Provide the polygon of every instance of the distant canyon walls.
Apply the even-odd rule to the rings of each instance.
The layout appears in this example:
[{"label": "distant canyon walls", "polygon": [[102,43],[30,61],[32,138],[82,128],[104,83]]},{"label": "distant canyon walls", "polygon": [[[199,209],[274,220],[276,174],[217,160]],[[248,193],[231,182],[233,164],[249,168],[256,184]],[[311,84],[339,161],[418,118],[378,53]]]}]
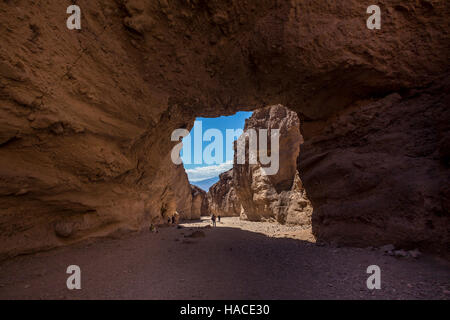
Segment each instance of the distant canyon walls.
[{"label": "distant canyon walls", "polygon": [[[262,165],[258,158],[258,164],[252,164],[248,161],[238,165],[236,147],[242,139],[251,140],[243,134],[235,145],[235,157],[233,169],[233,180],[237,195],[241,202],[243,210],[241,214],[244,218],[254,221],[258,221],[262,219],[275,219],[282,223],[298,221],[310,225],[311,207],[307,198],[302,195],[302,185],[297,170],[297,160],[300,150],[300,145],[303,141],[300,131],[300,122],[296,113],[280,105],[277,105],[256,110],[246,122],[244,132],[251,130],[268,129],[269,136],[275,128],[279,130],[279,148],[278,152],[279,168],[277,173],[272,175],[265,174],[264,168],[268,165]],[[277,152],[271,145],[267,148],[273,153]],[[259,132],[258,140],[262,138]]]},{"label": "distant canyon walls", "polygon": [[[297,171],[297,160],[300,149],[300,145],[303,141],[300,131],[300,122],[296,113],[280,105],[276,105],[255,110],[252,116],[246,120],[244,131],[235,144],[235,152],[233,168],[225,173],[221,174],[219,182],[210,188],[208,195],[211,211],[217,215],[226,216],[235,216],[240,215],[241,219],[247,219],[252,221],[271,220],[276,220],[281,223],[301,224],[306,226],[311,224],[312,207],[308,199]],[[250,147],[253,140],[258,146],[257,150],[258,154],[262,151],[259,143],[265,134],[269,142],[273,130],[277,130],[279,145],[277,151],[275,146],[268,144],[266,152],[276,156],[271,161],[279,161],[277,173],[269,175],[264,169],[272,164],[262,165],[259,156],[253,165],[250,160],[251,154]],[[238,146],[245,144],[245,163],[240,164],[238,158]],[[253,131],[256,135],[252,137],[248,132]],[[258,131],[262,129],[268,131]]]},{"label": "distant canyon walls", "polygon": [[443,94],[449,69],[448,1],[420,1],[380,0],[382,23],[380,30],[369,30],[366,26],[368,4],[360,1],[210,1],[78,0],[82,15],[81,30],[66,29],[66,2],[53,1],[9,0],[0,2],[1,43],[0,54],[0,258],[70,244],[86,238],[106,235],[122,230],[138,230],[163,221],[177,207],[192,211],[192,205],[177,203],[178,192],[189,197],[190,189],[173,185],[175,175],[170,158],[170,133],[177,128],[190,129],[196,116],[215,116],[231,114],[238,110],[253,110],[270,105],[282,104],[298,114],[304,139],[297,168],[313,208],[313,228],[319,237],[360,245],[390,241],[444,250],[448,239],[448,161],[448,127],[447,96]]}]

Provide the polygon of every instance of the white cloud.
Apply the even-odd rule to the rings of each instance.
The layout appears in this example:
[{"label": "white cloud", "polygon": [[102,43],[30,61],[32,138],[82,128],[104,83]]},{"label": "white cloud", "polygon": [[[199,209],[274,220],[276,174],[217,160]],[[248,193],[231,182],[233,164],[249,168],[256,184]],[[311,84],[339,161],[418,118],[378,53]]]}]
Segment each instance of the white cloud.
[{"label": "white cloud", "polygon": [[216,165],[201,167],[191,169],[187,169],[186,172],[188,176],[189,181],[195,182],[204,180],[219,176],[219,174],[220,174],[231,169],[233,165],[233,161],[229,161],[218,165]]}]

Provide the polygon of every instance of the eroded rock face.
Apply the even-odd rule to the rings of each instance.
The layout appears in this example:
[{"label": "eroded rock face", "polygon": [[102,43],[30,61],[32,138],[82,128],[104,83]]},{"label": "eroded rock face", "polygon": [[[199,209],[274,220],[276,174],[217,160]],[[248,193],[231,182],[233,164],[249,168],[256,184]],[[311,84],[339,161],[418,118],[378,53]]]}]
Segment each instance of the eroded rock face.
[{"label": "eroded rock face", "polygon": [[209,215],[209,208],[207,195],[205,191],[198,187],[190,184],[192,196],[192,204],[191,215],[190,219],[200,219],[201,216],[205,216]]},{"label": "eroded rock face", "polygon": [[291,190],[287,191],[282,191],[278,196],[278,202],[273,209],[278,222],[284,224],[292,224],[306,226],[311,226],[311,219],[313,212],[313,208],[297,171]]},{"label": "eroded rock face", "polygon": [[218,182],[212,186],[210,188],[207,195],[208,197],[209,207],[211,214],[216,214],[214,215],[224,217],[235,216],[239,216],[241,212],[241,204],[236,194],[235,189],[233,185],[233,168],[228,171],[220,174]]},{"label": "eroded rock face", "polygon": [[193,212],[193,206],[194,196],[192,193],[191,187],[189,183],[187,175],[184,169],[183,165],[176,165],[170,164],[176,168],[171,171],[175,173],[172,176],[172,181],[168,182],[168,187],[165,195],[170,201],[174,203],[176,209],[167,210],[166,214],[170,217],[174,214],[175,210],[179,214],[179,218],[188,220],[196,218],[196,213]]},{"label": "eroded rock face", "polygon": [[[300,149],[300,145],[303,141],[300,131],[300,122],[296,113],[280,105],[276,105],[256,110],[246,122],[243,135],[240,136],[235,146],[235,155],[233,167],[233,186],[242,205],[241,218],[256,221],[264,219],[275,219],[282,223],[292,223],[310,225],[312,209],[310,202],[307,198],[297,171],[297,160]],[[245,139],[252,140],[245,135],[251,130],[256,130],[259,141],[264,133],[260,129],[267,130],[267,136],[270,137],[274,129],[279,130],[279,169],[277,173],[269,175],[263,168],[269,165],[263,165],[258,161],[257,165],[249,162],[248,141],[246,147],[247,159],[244,164],[238,164],[238,157],[237,146]],[[259,143],[257,152],[261,151]],[[273,155],[277,150],[272,150]],[[267,147],[271,151],[271,146]]]},{"label": "eroded rock face", "polygon": [[[449,1],[413,1],[379,0],[383,19],[381,31],[368,30],[365,26],[367,4],[357,0],[328,2],[311,0],[301,1],[160,1],[126,0],[115,1],[85,0],[76,1],[82,11],[82,30],[68,30],[65,23],[67,3],[61,1],[41,2],[37,8],[32,0],[0,2],[0,20],[2,24],[0,58],[0,256],[7,256],[71,243],[88,237],[106,235],[120,228],[136,230],[162,220],[169,207],[173,208],[172,168],[170,164],[170,133],[177,128],[191,128],[195,116],[217,116],[279,103],[284,104],[308,121],[327,121],[335,113],[356,105],[360,101],[415,87],[427,88],[432,81],[449,72],[448,57],[449,36],[445,30],[450,12]],[[348,240],[357,238],[358,223],[343,210],[324,205],[335,187],[306,176],[305,186],[320,184],[323,191],[312,195],[321,207],[320,216],[343,215],[338,221],[349,221],[341,233],[352,233]],[[367,226],[389,219],[395,222],[397,213],[412,208],[393,197],[387,182],[378,202],[396,210],[368,220]],[[408,189],[412,182],[422,180],[420,174],[398,178],[391,191]],[[340,199],[345,202],[353,197],[355,186],[341,177]],[[448,188],[441,191],[435,188],[424,191],[448,208]],[[426,234],[428,243],[442,243],[445,238],[443,230],[433,224],[435,232]],[[369,185],[379,174],[380,165],[365,167],[364,173]],[[307,147],[306,157],[313,159],[330,147]],[[405,126],[391,128],[394,134],[409,136],[412,144],[416,139]],[[311,177],[325,173],[336,174],[331,164],[312,171]],[[421,170],[436,170],[435,162],[423,160]],[[334,152],[331,156],[339,163],[343,163],[348,154]],[[427,216],[435,209],[427,206],[416,214]],[[447,153],[445,139],[438,145],[444,159]],[[355,142],[353,152],[359,155],[365,147]],[[364,125],[354,122],[354,132],[365,131]],[[340,234],[337,229],[322,234],[330,238]],[[422,116],[409,114],[412,126]],[[411,234],[402,232],[395,239],[411,238]],[[386,138],[383,143],[388,147],[397,140]],[[387,113],[384,118],[389,126],[393,113]],[[378,145],[371,140],[368,147]],[[401,217],[399,225],[407,222]]]},{"label": "eroded rock face", "polygon": [[316,131],[314,136],[303,144],[299,162],[299,170],[306,189],[314,207],[313,222],[313,231],[319,238],[349,245],[380,245],[392,243],[401,248],[421,248],[447,253],[450,241],[449,190],[450,172],[448,162],[442,150],[450,134],[450,112],[448,107],[450,100],[450,81],[443,79],[427,90],[412,90],[403,94],[394,93],[382,99],[353,106],[322,125],[322,131]]}]

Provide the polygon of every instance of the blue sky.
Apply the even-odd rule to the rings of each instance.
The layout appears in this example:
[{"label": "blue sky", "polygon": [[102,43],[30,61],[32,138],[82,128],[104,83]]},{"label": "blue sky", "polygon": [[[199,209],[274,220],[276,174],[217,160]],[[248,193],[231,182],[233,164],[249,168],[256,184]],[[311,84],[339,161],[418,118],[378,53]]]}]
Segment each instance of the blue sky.
[{"label": "blue sky", "polygon": [[[181,153],[184,167],[188,175],[189,181],[194,182],[213,178],[226,171],[231,169],[234,153],[232,141],[236,140],[237,136],[226,139],[227,135],[227,130],[243,129],[245,124],[245,120],[251,116],[253,112],[238,112],[234,115],[230,116],[223,116],[216,118],[197,118],[195,123],[189,135],[183,139],[183,149]],[[217,132],[209,130],[214,136],[206,141],[202,141],[201,150],[199,144],[199,138],[202,137],[205,139],[205,132],[209,129],[217,129],[221,134],[223,138],[221,143],[223,148],[218,151],[213,151],[210,153],[220,159],[220,161],[215,161],[208,163],[208,159],[203,159],[203,152],[208,151],[207,146],[214,142]],[[188,148],[191,150],[190,155],[186,152]],[[190,141],[190,149],[189,146],[189,139]]]}]

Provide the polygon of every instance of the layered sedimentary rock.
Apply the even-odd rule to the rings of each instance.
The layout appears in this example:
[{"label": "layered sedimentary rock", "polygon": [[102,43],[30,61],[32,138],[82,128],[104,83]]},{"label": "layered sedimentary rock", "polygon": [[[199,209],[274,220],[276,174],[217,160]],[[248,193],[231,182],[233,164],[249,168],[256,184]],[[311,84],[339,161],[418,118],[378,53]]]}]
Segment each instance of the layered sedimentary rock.
[{"label": "layered sedimentary rock", "polygon": [[191,188],[192,198],[191,214],[190,219],[200,219],[201,216],[204,216],[209,215],[209,208],[207,195],[205,191],[198,187],[193,185],[190,185]]},{"label": "layered sedimentary rock", "polygon": [[[300,132],[300,122],[296,113],[280,105],[276,105],[256,110],[250,118],[246,121],[244,131],[235,145],[235,154],[233,168],[233,186],[242,206],[241,218],[257,221],[264,219],[275,219],[281,223],[293,223],[307,225],[311,225],[311,218],[312,208],[297,172],[297,160],[300,150],[300,144],[304,141]],[[277,131],[279,144],[278,151],[272,143],[266,148],[271,152],[272,162],[266,165],[261,164],[260,157],[262,148],[259,142],[266,134],[267,141],[271,141],[271,137]],[[253,165],[250,160],[251,156],[250,146],[252,137],[246,134],[253,129],[258,138],[258,161]],[[239,165],[238,154],[239,145],[243,146],[245,141],[246,162]],[[275,161],[279,161],[277,172],[268,172],[265,168],[273,166]]]},{"label": "layered sedimentary rock", "polygon": [[[305,159],[321,159],[321,153],[333,148],[307,143],[315,136],[321,136],[321,122],[337,121],[335,113],[362,106],[393,92],[400,92],[402,99],[394,103],[382,117],[385,121],[383,146],[395,154],[398,136],[408,136],[407,143],[416,143],[414,157],[404,151],[405,160],[420,161],[419,175],[404,175],[401,165],[382,171],[382,155],[377,165],[364,166],[364,181],[379,181],[379,174],[398,177],[393,185],[383,181],[384,190],[377,200],[393,210],[380,212],[363,221],[347,210],[355,194],[355,181],[339,174],[339,197],[332,195],[336,187],[334,180],[327,183],[340,167],[318,165],[304,179],[306,190],[317,184],[322,192],[312,191],[310,199],[320,207],[319,217],[334,216],[339,226],[332,233],[324,218],[316,220],[316,233],[329,239],[349,233],[346,242],[370,245],[375,237],[366,237],[368,230],[376,230],[382,240],[413,241],[408,224],[414,225],[415,219],[431,222],[416,224],[417,243],[424,241],[430,246],[443,247],[449,232],[434,224],[439,220],[427,219],[436,211],[430,199],[448,209],[448,189],[423,187],[414,203],[424,208],[414,210],[415,216],[404,218],[411,205],[393,196],[398,190],[419,189],[423,179],[438,169],[436,160],[429,161],[429,146],[436,146],[445,159],[449,144],[427,131],[417,131],[415,126],[426,112],[408,113],[408,118],[397,118],[396,108],[400,115],[412,101],[402,93],[411,88],[426,88],[448,72],[449,35],[446,30],[450,8],[449,1],[413,1],[381,0],[382,25],[380,30],[368,30],[365,25],[367,4],[360,1],[210,1],[78,0],[82,12],[81,30],[68,30],[65,22],[68,3],[57,1],[11,1],[0,2],[1,43],[0,56],[0,255],[12,255],[67,244],[89,237],[105,235],[119,229],[140,229],[163,219],[171,198],[170,133],[177,128],[190,128],[196,116],[217,116],[279,103],[286,105],[311,126],[303,126],[305,141]],[[357,138],[335,136],[347,151],[327,153],[348,172],[346,159],[349,148],[357,155],[366,154],[364,150],[379,147],[380,141],[367,139],[362,146]],[[361,120],[352,124],[352,133],[361,139],[371,124]],[[334,204],[346,203],[342,210],[326,205],[328,196]],[[448,167],[440,164],[441,177],[448,175]],[[438,95],[443,87],[422,95]],[[413,127],[396,125],[405,120]],[[367,207],[359,202],[357,212]],[[367,203],[368,209],[379,205]]]},{"label": "layered sedimentary rock", "polygon": [[233,185],[233,169],[231,169],[226,172],[220,174],[218,182],[212,186],[210,188],[207,195],[208,197],[209,207],[211,214],[215,214],[217,216],[227,217],[232,216],[239,216],[241,212],[241,204],[236,194],[235,189]]}]

